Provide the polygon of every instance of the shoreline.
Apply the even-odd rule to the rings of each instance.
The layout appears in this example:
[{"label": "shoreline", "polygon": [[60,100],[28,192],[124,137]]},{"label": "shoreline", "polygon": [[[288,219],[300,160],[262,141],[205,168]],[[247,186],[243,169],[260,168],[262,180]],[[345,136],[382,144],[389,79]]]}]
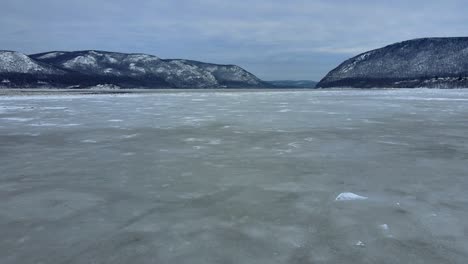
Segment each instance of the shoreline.
[{"label": "shoreline", "polygon": [[333,91],[349,91],[353,90],[364,91],[403,90],[419,90],[423,89],[432,90],[459,90],[465,88],[453,88],[449,89],[431,88],[260,88],[262,89],[254,88],[226,88],[222,89],[218,88],[188,89],[137,89],[71,89],[49,88],[0,88],[0,97],[17,96],[51,95],[110,95],[133,94],[154,94],[177,93],[205,93],[209,92],[218,93],[245,92],[301,92],[308,91],[306,92]]},{"label": "shoreline", "polygon": [[43,88],[0,88],[0,97],[5,96],[19,96],[42,95],[102,95],[106,94],[108,95],[131,94],[148,94],[171,93],[184,93],[191,92],[195,93],[218,92],[265,92],[306,91],[319,90],[315,88],[271,88],[273,89],[265,88],[260,89],[254,88],[243,88],[221,89],[217,88],[207,89],[165,89],[167,88],[159,89],[88,89],[77,89]]}]

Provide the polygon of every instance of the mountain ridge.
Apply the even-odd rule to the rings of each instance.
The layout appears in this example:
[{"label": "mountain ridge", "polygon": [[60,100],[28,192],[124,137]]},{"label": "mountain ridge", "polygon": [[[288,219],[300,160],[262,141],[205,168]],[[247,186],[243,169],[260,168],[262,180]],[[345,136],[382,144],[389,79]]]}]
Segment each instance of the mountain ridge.
[{"label": "mountain ridge", "polygon": [[[27,55],[12,51],[0,51],[0,86],[7,87],[29,87],[46,86],[62,88],[83,88],[101,85],[106,85],[125,88],[267,88],[271,85],[261,80],[251,73],[236,65],[228,64],[218,64],[182,59],[162,59],[156,56],[142,53],[128,53],[94,50],[82,50],[80,51],[53,51]],[[12,52],[16,56],[10,56]]]},{"label": "mountain ridge", "polygon": [[368,51],[346,60],[326,75],[316,86],[320,88],[339,87],[368,88],[414,88],[418,87],[443,88],[468,87],[468,37],[439,38],[420,38],[394,43],[381,48]]}]

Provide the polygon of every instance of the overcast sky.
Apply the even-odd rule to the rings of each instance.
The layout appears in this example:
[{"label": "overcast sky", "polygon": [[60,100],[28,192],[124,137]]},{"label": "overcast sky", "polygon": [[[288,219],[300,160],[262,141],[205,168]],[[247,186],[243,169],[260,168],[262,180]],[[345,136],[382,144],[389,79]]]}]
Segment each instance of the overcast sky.
[{"label": "overcast sky", "polygon": [[266,80],[291,79],[306,79],[317,80],[344,60],[367,50],[408,39],[423,37],[468,36],[468,0],[429,1],[425,0],[394,0],[390,1],[356,0],[154,0],[6,0],[0,0],[0,49],[14,50],[27,53],[55,50],[78,50],[93,49],[126,52],[140,52],[152,54],[164,58],[183,58],[218,63],[237,64]]}]

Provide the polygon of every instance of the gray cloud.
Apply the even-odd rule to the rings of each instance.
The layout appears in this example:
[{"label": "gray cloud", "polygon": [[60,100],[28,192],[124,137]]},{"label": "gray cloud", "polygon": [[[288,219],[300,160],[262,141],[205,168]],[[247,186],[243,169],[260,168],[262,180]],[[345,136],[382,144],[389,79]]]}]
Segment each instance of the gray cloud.
[{"label": "gray cloud", "polygon": [[222,63],[236,63],[265,79],[318,79],[344,59],[364,51],[407,39],[432,36],[455,36],[468,35],[466,1],[457,0],[437,1],[410,1],[396,0],[391,2],[365,0],[361,1],[336,0],[332,1],[292,0],[288,1],[268,0],[233,1],[211,0],[161,0],[157,1],[81,0],[2,0],[0,12],[0,49],[11,49],[29,53],[51,50],[97,49],[130,52],[145,52],[168,58],[180,57]]}]

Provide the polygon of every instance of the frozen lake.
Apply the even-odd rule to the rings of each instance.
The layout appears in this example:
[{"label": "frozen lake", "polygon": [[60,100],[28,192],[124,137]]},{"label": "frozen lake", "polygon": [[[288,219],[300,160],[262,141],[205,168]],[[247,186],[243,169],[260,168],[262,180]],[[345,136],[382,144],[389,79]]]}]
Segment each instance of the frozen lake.
[{"label": "frozen lake", "polygon": [[0,98],[0,264],[56,263],[201,263],[456,263],[465,264],[468,257],[468,90],[416,90],[315,91],[263,92],[170,93],[125,95],[13,96]]}]

